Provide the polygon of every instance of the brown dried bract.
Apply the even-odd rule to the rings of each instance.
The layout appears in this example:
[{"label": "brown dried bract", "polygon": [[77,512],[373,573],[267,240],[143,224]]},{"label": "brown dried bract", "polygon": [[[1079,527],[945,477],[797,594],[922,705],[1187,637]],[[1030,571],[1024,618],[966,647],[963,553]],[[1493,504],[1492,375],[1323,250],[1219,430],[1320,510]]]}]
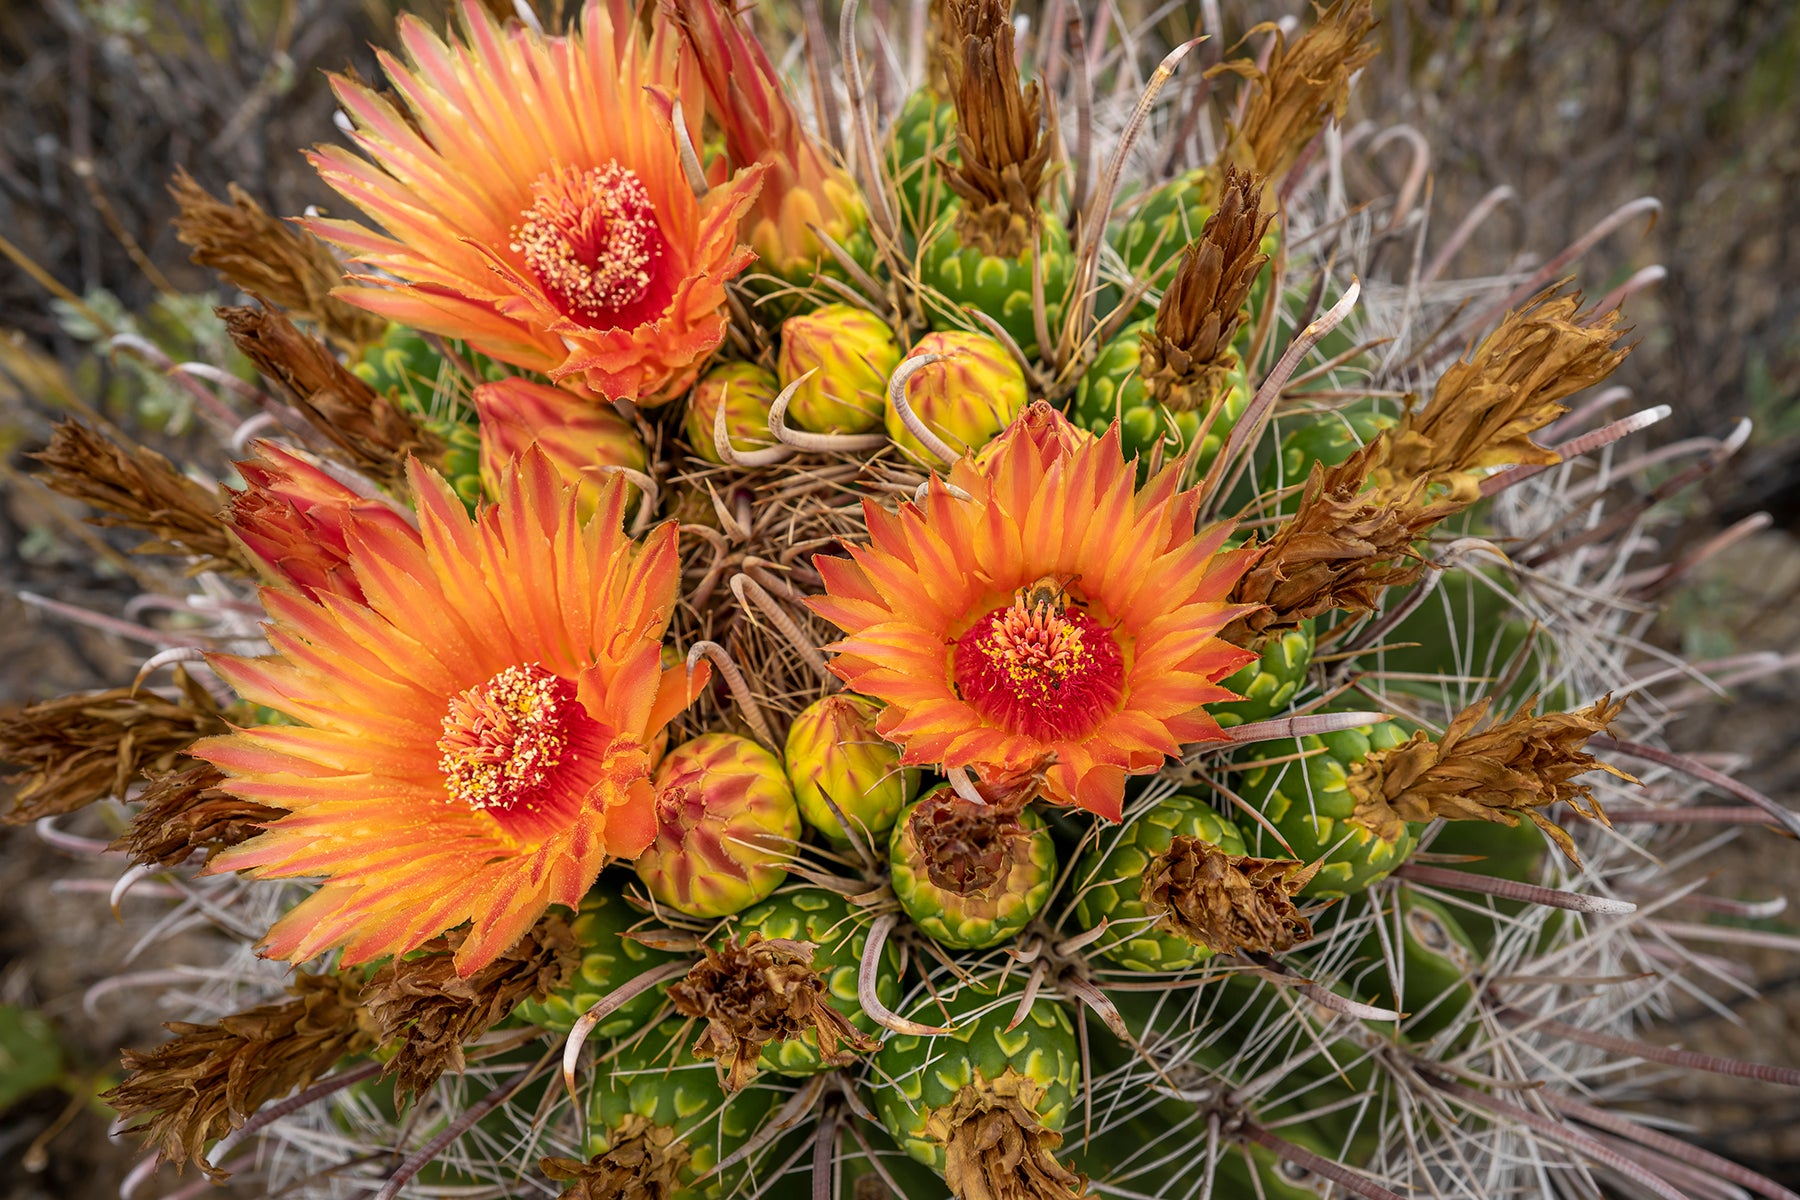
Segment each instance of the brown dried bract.
[{"label": "brown dried bract", "polygon": [[356,1000],[357,983],[339,976],[299,973],[289,988],[292,999],[258,1006],[208,1025],[172,1023],[166,1027],[178,1036],[149,1052],[124,1051],[125,1080],[101,1097],[146,1134],[161,1160],[179,1166],[193,1160],[215,1182],[229,1173],[205,1162],[205,1146],[231,1132],[266,1103],[313,1082],[344,1057],[366,1053],[377,1045],[374,1024]]},{"label": "brown dried bract", "polygon": [[1373,463],[1379,462],[1386,446],[1380,437],[1342,463],[1328,468],[1316,463],[1295,513],[1274,532],[1260,557],[1241,578],[1231,594],[1232,603],[1264,606],[1236,620],[1220,633],[1228,642],[1247,647],[1268,636],[1335,609],[1360,614],[1377,610],[1384,589],[1412,584],[1424,570],[1412,544],[1460,505],[1422,505],[1422,486],[1388,501],[1362,489]]},{"label": "brown dried bract", "polygon": [[226,732],[227,726],[214,699],[179,668],[175,677],[181,695],[172,699],[147,691],[120,689],[61,697],[10,712],[0,722],[0,761],[23,769],[2,778],[15,787],[12,806],[0,815],[0,824],[16,824],[73,811],[105,796],[124,797],[127,789],[145,771],[167,772],[198,738]]},{"label": "brown dried bract", "polygon": [[674,1129],[657,1125],[637,1113],[629,1113],[619,1125],[608,1132],[609,1150],[584,1162],[563,1158],[547,1158],[540,1160],[540,1169],[549,1179],[571,1183],[560,1195],[561,1200],[672,1200],[681,1190],[681,1174],[691,1154]]},{"label": "brown dried bract", "polygon": [[1590,785],[1575,782],[1576,777],[1596,769],[1634,783],[1634,778],[1584,752],[1588,739],[1607,730],[1624,706],[1608,696],[1577,712],[1533,715],[1537,697],[1528,698],[1514,715],[1476,732],[1491,704],[1486,697],[1460,712],[1437,742],[1421,731],[1400,746],[1371,753],[1352,771],[1346,783],[1356,802],[1354,818],[1391,841],[1408,823],[1434,819],[1483,820],[1516,827],[1520,816],[1532,820],[1572,861],[1579,862],[1571,837],[1542,811],[1557,803],[1568,803],[1578,814],[1607,823]]},{"label": "brown dried bract", "polygon": [[1250,36],[1274,31],[1276,40],[1266,72],[1247,59],[1230,60],[1211,69],[1209,76],[1225,72],[1239,74],[1259,85],[1250,100],[1242,126],[1224,148],[1223,157],[1278,180],[1331,119],[1341,118],[1348,106],[1351,77],[1374,57],[1378,48],[1365,42],[1375,23],[1371,0],[1336,0],[1319,13],[1313,27],[1289,45],[1272,22],[1251,29]]},{"label": "brown dried bract", "polygon": [[942,49],[957,117],[958,162],[940,161],[947,183],[963,202],[956,219],[956,233],[963,243],[989,255],[1018,259],[1036,244],[1042,195],[1051,148],[1042,128],[1043,97],[1038,83],[1023,84],[1017,67],[1008,0],[949,0],[945,6],[946,34]]},{"label": "brown dried bract", "polygon": [[916,845],[929,881],[936,887],[960,896],[974,896],[984,893],[1008,873],[1020,848],[1017,843],[1031,836],[1018,815],[1024,801],[1036,794],[1035,785],[1014,804],[977,804],[946,788],[931,792],[921,799],[908,820],[908,832]]},{"label": "brown dried bract", "polygon": [[1009,1068],[993,1081],[979,1077],[962,1088],[950,1104],[933,1111],[927,1119],[926,1131],[946,1148],[945,1181],[958,1200],[1070,1200],[1087,1195],[1087,1177],[1067,1169],[1053,1154],[1062,1142],[1062,1134],[1044,1129],[1035,1111],[1043,1092],[1035,1082]]},{"label": "brown dried bract", "polygon": [[447,450],[442,440],[346,369],[323,343],[298,329],[287,317],[271,307],[245,307],[217,309],[234,343],[263,375],[281,386],[338,459],[385,485],[396,486],[404,482],[406,458],[415,455],[436,466]]},{"label": "brown dried bract", "polygon": [[1221,198],[1197,240],[1187,247],[1158,308],[1153,328],[1141,333],[1141,374],[1147,391],[1155,401],[1180,412],[1211,404],[1225,387],[1227,374],[1238,364],[1230,344],[1242,321],[1251,287],[1269,256],[1259,249],[1273,214],[1259,209],[1263,180],[1227,166]]},{"label": "brown dried bract", "polygon": [[184,862],[197,850],[209,857],[221,850],[242,843],[285,814],[283,810],[239,798],[224,790],[225,775],[212,765],[202,762],[154,777],[138,798],[142,805],[128,828],[108,848],[127,853],[135,864],[173,866]]},{"label": "brown dried bract", "polygon": [[1168,850],[1154,858],[1144,874],[1141,893],[1148,912],[1158,918],[1155,928],[1220,953],[1243,951],[1281,952],[1313,938],[1311,923],[1297,912],[1293,899],[1319,869],[1296,861],[1231,855],[1199,837],[1175,836]]},{"label": "brown dried bract", "polygon": [[51,489],[103,511],[104,515],[90,519],[95,525],[136,529],[155,539],[135,547],[133,552],[197,558],[191,571],[209,570],[254,576],[254,567],[220,519],[226,498],[217,487],[208,487],[186,476],[158,452],[141,446],[124,449],[81,421],[64,420],[54,428],[49,446],[31,457],[45,466],[38,477]]},{"label": "brown dried bract", "polygon": [[1560,284],[1538,294],[1479,343],[1468,360],[1459,360],[1443,373],[1427,406],[1406,416],[1388,436],[1387,456],[1373,474],[1378,495],[1399,495],[1417,482],[1459,504],[1478,499],[1481,468],[1524,464],[1555,464],[1558,454],[1536,444],[1531,436],[1568,410],[1558,401],[1609,377],[1632,347],[1615,345],[1623,335],[1617,308],[1603,315],[1579,312],[1580,294],[1557,295]]},{"label": "brown dried bract", "polygon": [[567,920],[553,911],[545,915],[512,948],[465,979],[458,975],[452,957],[469,932],[461,928],[427,942],[416,955],[389,961],[377,973],[364,992],[364,1000],[380,1028],[382,1042],[400,1042],[386,1073],[397,1076],[397,1092],[418,1094],[431,1086],[446,1070],[463,1070],[463,1046],[509,1015],[525,999],[541,1000],[566,985],[580,965],[581,948]]},{"label": "brown dried bract", "polygon": [[343,279],[343,268],[324,242],[269,214],[235,182],[228,187],[229,204],[211,195],[184,170],[179,168],[168,189],[180,208],[175,222],[178,240],[192,249],[191,261],[214,270],[235,287],[260,296],[315,324],[343,349],[353,350],[382,336],[383,320],[330,295]]},{"label": "brown dried bract", "polygon": [[787,939],[766,939],[752,932],[743,942],[729,936],[719,949],[707,949],[705,958],[669,987],[667,997],[680,1014],[707,1022],[692,1051],[697,1058],[715,1059],[721,1085],[731,1093],[744,1088],[757,1073],[757,1060],[765,1044],[797,1038],[811,1029],[816,1034],[821,1060],[844,1066],[854,1060],[840,1042],[855,1050],[872,1051],[878,1043],[852,1028],[845,1017],[828,1003],[825,979],[810,965],[816,948],[812,943]]}]

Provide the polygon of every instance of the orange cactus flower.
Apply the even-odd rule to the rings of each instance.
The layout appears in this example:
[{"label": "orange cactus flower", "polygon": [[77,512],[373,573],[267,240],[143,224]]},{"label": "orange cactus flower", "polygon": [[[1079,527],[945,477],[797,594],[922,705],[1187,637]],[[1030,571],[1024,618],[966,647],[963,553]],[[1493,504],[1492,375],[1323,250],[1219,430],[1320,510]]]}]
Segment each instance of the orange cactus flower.
[{"label": "orange cactus flower", "polygon": [[479,419],[481,443],[480,468],[484,488],[493,496],[511,462],[534,442],[550,459],[564,481],[577,489],[581,519],[586,520],[596,509],[611,467],[645,471],[648,453],[635,427],[609,405],[579,399],[562,390],[516,377],[475,386],[471,397]]},{"label": "orange cactus flower", "polygon": [[870,541],[845,557],[816,557],[827,593],[810,601],[815,612],[845,631],[830,667],[854,690],[887,703],[877,729],[904,749],[901,764],[972,768],[989,785],[1043,770],[1043,796],[1118,820],[1126,776],[1156,771],[1186,743],[1224,739],[1204,705],[1233,697],[1216,683],[1254,657],[1215,636],[1245,608],[1225,602],[1255,551],[1220,552],[1230,530],[1219,525],[1196,535],[1197,493],[1178,491],[1177,467],[1166,468],[1140,492],[1114,429],[1097,441],[1077,438],[1064,418],[1040,402],[990,446],[979,464],[967,456],[953,466],[948,487],[935,476],[927,499],[890,513],[865,501]]},{"label": "orange cactus flower", "polygon": [[[477,0],[463,0],[466,43],[442,41],[415,17],[402,16],[398,30],[409,64],[382,54],[382,66],[408,108],[405,115],[364,86],[338,76],[332,84],[366,159],[342,148],[322,147],[311,158],[323,178],[384,228],[385,236],[349,220],[314,219],[306,226],[383,273],[354,276],[370,286],[339,289],[344,299],[408,326],[460,338],[493,358],[547,374],[563,386],[593,396],[653,403],[683,391],[725,335],[725,283],[748,266],[752,252],[737,243],[737,225],[759,193],[762,167],[749,167],[697,199],[683,168],[670,110],[691,77],[674,27],[659,18],[643,37],[625,0],[589,0],[578,33],[552,38],[520,26],[500,27]],[[703,98],[695,89],[683,107],[696,140]]]},{"label": "orange cactus flower", "polygon": [[243,729],[198,743],[193,753],[223,770],[235,795],[288,811],[257,837],[211,860],[208,871],[247,871],[258,877],[323,877],[319,889],[278,921],[263,944],[269,956],[300,962],[340,945],[346,965],[410,951],[444,930],[473,923],[455,962],[465,976],[507,951],[552,902],[575,908],[605,862],[640,855],[656,834],[651,743],[694,694],[679,667],[664,671],[659,652],[680,576],[673,523],[637,544],[620,531],[628,490],[622,479],[607,485],[593,520],[579,521],[576,495],[535,448],[502,481],[501,499],[471,518],[444,480],[413,463],[410,476],[420,528],[410,537],[377,522],[355,522],[349,530],[350,562],[365,598],[307,598],[287,589],[264,590],[273,657],[210,659],[242,696],[303,723]]}]

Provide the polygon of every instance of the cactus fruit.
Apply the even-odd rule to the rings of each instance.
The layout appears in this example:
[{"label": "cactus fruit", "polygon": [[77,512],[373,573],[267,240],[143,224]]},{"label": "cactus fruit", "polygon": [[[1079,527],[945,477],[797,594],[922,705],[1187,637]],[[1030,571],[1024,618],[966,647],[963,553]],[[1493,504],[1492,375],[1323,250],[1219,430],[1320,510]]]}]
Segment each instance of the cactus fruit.
[{"label": "cactus fruit", "polygon": [[958,948],[984,948],[1005,940],[1025,927],[1046,902],[1056,869],[1055,846],[1043,818],[1031,809],[1010,813],[964,799],[946,784],[927,792],[901,815],[890,840],[889,861],[895,893],[913,922],[938,942]]},{"label": "cactus fruit", "polygon": [[818,433],[862,433],[877,428],[882,423],[888,378],[901,359],[893,330],[870,312],[845,304],[834,304],[784,321],[777,373],[783,389],[798,383],[786,413],[798,428]]},{"label": "cactus fruit", "polygon": [[838,816],[840,812],[867,844],[880,846],[902,810],[912,800],[918,785],[918,771],[898,766],[900,751],[877,734],[875,724],[881,706],[853,693],[843,692],[822,698],[803,710],[790,726],[784,749],[784,765],[804,822],[836,844],[850,843]]},{"label": "cactus fruit", "polygon": [[1207,709],[1222,727],[1229,728],[1243,723],[1266,720],[1287,709],[1304,682],[1313,657],[1316,638],[1314,621],[1300,622],[1296,628],[1269,635],[1256,647],[1259,657],[1222,681],[1220,685],[1242,696],[1242,700],[1214,703]]},{"label": "cactus fruit", "polygon": [[[604,873],[583,899],[571,927],[581,946],[581,961],[572,979],[562,988],[541,1000],[528,999],[513,1010],[517,1019],[566,1033],[586,1012],[636,976],[676,960],[676,955],[652,948],[628,933],[646,921],[628,902],[613,876]],[[654,1017],[662,1003],[660,992],[646,989],[617,1008],[594,1028],[594,1035],[605,1040],[623,1039],[638,1030]]]},{"label": "cactus fruit", "polygon": [[1151,324],[1146,320],[1127,327],[1104,348],[1080,381],[1069,411],[1072,422],[1099,435],[1115,421],[1119,422],[1121,443],[1128,457],[1136,456],[1145,469],[1155,458],[1168,463],[1198,442],[1194,470],[1201,475],[1208,469],[1251,399],[1240,370],[1233,375],[1229,388],[1208,407],[1177,410],[1156,403],[1147,392],[1141,373],[1141,337]]},{"label": "cactus fruit", "polygon": [[691,449],[708,462],[723,464],[716,442],[716,420],[723,406],[728,443],[735,451],[751,451],[773,444],[768,425],[769,413],[780,387],[776,376],[765,368],[744,361],[714,364],[700,379],[689,396],[683,430]]},{"label": "cactus fruit", "polygon": [[[984,335],[959,331],[928,334],[916,343],[906,359],[934,353],[943,359],[917,368],[906,380],[904,397],[915,416],[955,454],[977,453],[1024,411],[1028,398],[1025,377],[1016,362],[997,341]],[[890,401],[884,419],[889,436],[911,460],[939,471],[950,465],[925,448]]]}]

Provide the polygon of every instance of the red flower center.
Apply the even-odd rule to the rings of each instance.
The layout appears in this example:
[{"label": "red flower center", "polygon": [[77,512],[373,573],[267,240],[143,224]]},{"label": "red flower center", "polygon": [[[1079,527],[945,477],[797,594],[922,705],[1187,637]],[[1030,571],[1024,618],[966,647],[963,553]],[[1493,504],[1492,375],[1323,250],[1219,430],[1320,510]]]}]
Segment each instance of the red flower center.
[{"label": "red flower center", "polygon": [[568,317],[586,324],[608,328],[640,324],[663,308],[669,289],[661,284],[669,246],[658,224],[649,191],[635,172],[612,160],[585,171],[570,166],[543,175],[532,185],[533,204],[521,214],[521,223],[512,228],[511,251],[521,254],[547,294]]},{"label": "red flower center", "polygon": [[577,757],[581,726],[592,722],[576,697],[575,684],[534,663],[507,668],[484,683],[451,698],[438,747],[447,792],[451,797],[476,809],[498,810],[496,815],[536,811],[547,797],[559,767]]},{"label": "red flower center", "polygon": [[1122,695],[1124,658],[1112,634],[1080,608],[1067,605],[1059,598],[1047,601],[1036,588],[1021,591],[1012,605],[985,614],[957,641],[954,659],[955,679],[961,696],[983,716],[1017,733],[1047,741],[1083,736],[1116,708]]}]

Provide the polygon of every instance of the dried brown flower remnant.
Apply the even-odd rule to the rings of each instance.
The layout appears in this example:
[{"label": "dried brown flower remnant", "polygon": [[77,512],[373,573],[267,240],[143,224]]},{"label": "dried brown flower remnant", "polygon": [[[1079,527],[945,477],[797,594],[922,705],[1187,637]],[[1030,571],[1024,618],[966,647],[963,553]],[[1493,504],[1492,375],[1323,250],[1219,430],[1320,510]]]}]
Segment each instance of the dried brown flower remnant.
[{"label": "dried brown flower remnant", "polygon": [[254,576],[254,569],[219,517],[226,501],[220,491],[187,477],[162,455],[141,445],[125,449],[78,420],[64,420],[55,427],[48,447],[32,457],[45,466],[39,477],[51,489],[103,511],[104,515],[90,519],[96,525],[137,529],[155,539],[135,547],[134,552],[196,558],[192,571],[213,570]]},{"label": "dried brown flower remnant", "polygon": [[1197,240],[1187,247],[1158,308],[1153,327],[1141,333],[1141,371],[1146,389],[1156,402],[1181,412],[1210,404],[1222,391],[1227,373],[1238,363],[1230,344],[1242,320],[1251,287],[1269,256],[1259,249],[1273,214],[1259,209],[1263,180],[1227,166],[1220,200]]},{"label": "dried brown flower remnant", "polygon": [[125,1081],[101,1097],[127,1118],[137,1119],[162,1161],[180,1165],[193,1160],[216,1182],[229,1173],[204,1162],[206,1144],[228,1134],[266,1103],[313,1082],[344,1057],[366,1053],[377,1045],[373,1022],[356,1001],[357,982],[337,976],[299,973],[289,988],[292,999],[258,1006],[207,1025],[173,1022],[166,1027],[178,1036],[149,1052],[124,1051]]},{"label": "dried brown flower remnant", "polygon": [[1423,410],[1408,414],[1388,436],[1388,454],[1373,474],[1378,494],[1390,497],[1418,481],[1462,504],[1478,498],[1481,468],[1522,464],[1555,464],[1559,456],[1535,443],[1530,436],[1567,411],[1559,401],[1608,377],[1632,348],[1618,347],[1620,311],[1579,313],[1580,294],[1559,295],[1552,286],[1509,315],[1475,349],[1471,356],[1448,367]]},{"label": "dried brown flower remnant", "polygon": [[179,240],[193,250],[192,261],[215,271],[237,288],[260,296],[316,325],[345,350],[353,350],[382,336],[384,321],[331,296],[331,291],[343,281],[343,269],[328,247],[318,239],[269,214],[235,182],[228,187],[229,204],[211,195],[183,169],[178,170],[168,189],[180,208],[175,223]]},{"label": "dried brown flower remnant", "polygon": [[1035,786],[1014,804],[978,804],[947,788],[933,791],[921,799],[908,820],[908,830],[916,842],[930,882],[937,887],[960,896],[981,895],[1007,873],[1018,856],[1028,855],[1029,833],[1018,816],[1019,808],[1036,793]]},{"label": "dried brown flower remnant", "polygon": [[1155,857],[1143,875],[1142,896],[1149,913],[1159,918],[1155,927],[1220,953],[1243,951],[1281,952],[1313,938],[1311,923],[1297,912],[1292,898],[1311,880],[1318,868],[1297,861],[1229,855],[1200,837],[1176,836],[1167,851]]},{"label": "dried brown flower remnant", "polygon": [[181,694],[175,698],[124,689],[66,696],[17,709],[0,720],[0,763],[11,763],[22,769],[3,778],[16,787],[12,806],[0,816],[0,824],[18,824],[75,810],[107,795],[121,797],[144,770],[170,771],[179,756],[200,737],[226,732],[227,725],[211,695],[179,669],[175,678]]},{"label": "dried brown flower remnant", "polygon": [[673,1128],[657,1125],[637,1113],[628,1113],[620,1125],[608,1131],[609,1149],[584,1163],[567,1158],[544,1158],[539,1167],[551,1180],[571,1182],[560,1195],[560,1200],[671,1200],[681,1189],[681,1174],[691,1154]]},{"label": "dried brown flower remnant", "polygon": [[209,763],[199,763],[154,777],[138,798],[142,805],[129,827],[109,848],[127,853],[135,864],[172,866],[185,862],[197,849],[210,855],[254,837],[264,825],[283,816],[285,811],[242,799],[223,790],[225,775]]},{"label": "dried brown flower remnant", "polygon": [[963,201],[955,222],[959,240],[989,255],[1018,259],[1035,244],[1039,227],[1039,209],[1051,147],[1042,127],[1043,96],[1038,82],[1023,85],[1017,66],[1008,0],[947,0],[943,53],[957,115],[958,162],[941,161],[947,183]]},{"label": "dried brown flower remnant", "polygon": [[810,1029],[816,1033],[821,1060],[842,1065],[852,1061],[848,1052],[839,1049],[840,1041],[857,1050],[873,1050],[877,1044],[851,1027],[845,1017],[828,1003],[825,980],[810,964],[816,948],[812,943],[787,939],[767,939],[753,933],[742,942],[732,936],[668,988],[668,999],[680,1014],[707,1022],[692,1051],[697,1058],[715,1059],[721,1085],[732,1093],[746,1086],[757,1072],[757,1060],[765,1044],[799,1037]]},{"label": "dried brown flower remnant", "polygon": [[979,1076],[961,1089],[951,1103],[934,1111],[927,1120],[927,1132],[946,1147],[945,1182],[958,1200],[1070,1200],[1087,1195],[1087,1178],[1064,1167],[1053,1154],[1062,1142],[1061,1134],[1043,1128],[1035,1112],[1042,1091],[1034,1081],[1010,1068],[991,1081]]},{"label": "dried brown flower remnant", "polygon": [[553,911],[540,919],[513,947],[466,978],[458,976],[453,956],[469,932],[463,928],[427,942],[417,954],[388,961],[373,977],[363,999],[379,1027],[383,1043],[398,1041],[398,1048],[386,1071],[397,1076],[397,1091],[418,1094],[431,1086],[446,1070],[463,1070],[463,1046],[509,1015],[520,1002],[530,999],[542,1000],[568,983],[581,963],[581,947],[566,919]]},{"label": "dried brown flower remnant", "polygon": [[267,307],[228,307],[217,310],[235,344],[262,374],[280,385],[340,460],[383,484],[394,486],[404,483],[406,459],[413,454],[434,465],[440,462],[446,449],[441,440],[345,368],[322,342],[303,332],[277,310]]},{"label": "dried brown flower remnant", "polygon": [[1634,778],[1584,752],[1588,739],[1607,730],[1624,706],[1608,696],[1577,712],[1533,715],[1537,697],[1528,698],[1513,716],[1476,731],[1490,707],[1486,697],[1460,712],[1437,742],[1421,731],[1400,746],[1371,753],[1351,773],[1346,784],[1356,803],[1354,818],[1391,841],[1403,823],[1435,819],[1483,820],[1516,827],[1520,816],[1532,820],[1573,861],[1580,863],[1569,835],[1542,811],[1564,801],[1579,814],[1603,822],[1607,820],[1589,785],[1573,782],[1581,775],[1597,769],[1634,783]]},{"label": "dried brown flower remnant", "polygon": [[1371,0],[1336,0],[1318,13],[1313,27],[1289,45],[1271,22],[1251,30],[1252,35],[1273,31],[1277,39],[1266,70],[1259,70],[1251,60],[1233,60],[1212,68],[1211,73],[1236,72],[1259,85],[1251,98],[1242,125],[1222,152],[1224,157],[1274,180],[1283,176],[1328,121],[1342,117],[1348,105],[1351,78],[1377,54],[1377,48],[1365,42],[1375,23]]},{"label": "dried brown flower remnant", "polygon": [[1386,443],[1380,438],[1330,469],[1316,463],[1296,511],[1272,535],[1263,553],[1235,587],[1230,602],[1265,606],[1234,621],[1220,636],[1242,647],[1332,610],[1360,613],[1376,611],[1384,589],[1412,584],[1424,569],[1411,547],[1428,529],[1458,506],[1436,505],[1428,508],[1418,503],[1422,486],[1386,503],[1363,487],[1373,463],[1380,462]]}]

